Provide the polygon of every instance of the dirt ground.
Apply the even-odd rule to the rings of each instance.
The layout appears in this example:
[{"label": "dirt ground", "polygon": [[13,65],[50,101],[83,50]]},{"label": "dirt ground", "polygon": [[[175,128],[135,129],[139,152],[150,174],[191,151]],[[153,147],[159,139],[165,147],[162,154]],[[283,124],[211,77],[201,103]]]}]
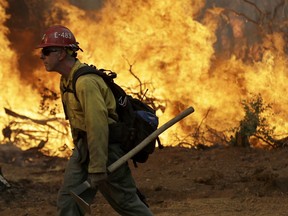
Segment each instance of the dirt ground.
[{"label": "dirt ground", "polygon": [[[220,216],[255,215],[260,216],[277,215],[288,215],[288,149],[266,150],[231,147],[227,148],[214,148],[203,150],[167,147],[162,150],[156,150],[147,163],[141,164],[136,168],[130,163],[133,174],[139,187],[146,196],[151,209],[155,215],[164,216],[198,216],[203,215],[207,216],[214,215]],[[56,201],[57,192],[61,184],[64,168],[66,161],[63,159],[47,157],[37,153],[14,151],[0,144],[0,163],[3,175],[11,185],[11,189],[0,192],[0,216],[35,216],[56,215]],[[99,193],[98,193],[92,206],[92,215],[117,215]]]}]

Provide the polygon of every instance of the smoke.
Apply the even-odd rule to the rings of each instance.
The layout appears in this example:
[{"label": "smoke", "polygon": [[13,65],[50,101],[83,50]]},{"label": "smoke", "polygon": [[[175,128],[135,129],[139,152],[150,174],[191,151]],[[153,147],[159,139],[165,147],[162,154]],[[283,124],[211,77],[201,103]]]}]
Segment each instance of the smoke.
[{"label": "smoke", "polygon": [[[18,65],[15,65],[20,73],[22,81],[35,85],[36,76],[33,72],[43,66],[39,60],[39,50],[35,50],[35,46],[39,43],[39,38],[41,38],[44,30],[50,25],[61,23],[66,18],[67,14],[59,8],[54,7],[53,1],[49,0],[8,0],[8,7],[6,8],[6,12],[10,17],[5,24],[9,30],[7,37],[11,45],[11,49],[17,53],[18,59]],[[104,0],[69,0],[69,3],[84,10],[92,10],[99,9],[104,5]]]},{"label": "smoke", "polygon": [[18,57],[18,65],[15,65],[20,73],[21,79],[32,84],[35,79],[33,75],[33,71],[40,66],[39,56],[35,55],[35,46],[41,37],[42,32],[45,27],[46,17],[50,10],[52,2],[48,0],[9,0],[8,3],[10,5],[6,9],[6,13],[10,15],[10,19],[7,20],[5,24],[9,29],[8,39],[11,45],[11,49],[15,51]]},{"label": "smoke", "polygon": [[69,0],[69,2],[73,5],[78,7],[84,10],[97,10],[102,8],[103,6],[105,1],[103,0]]},{"label": "smoke", "polygon": [[[286,21],[288,17],[288,2],[285,0],[277,0],[273,1],[267,0],[234,0],[236,1],[222,0],[217,1],[211,0],[207,0],[205,6],[196,19],[206,25],[209,25],[210,20],[206,21],[207,17],[213,16],[213,13],[221,8],[221,12],[217,11],[217,29],[215,29],[217,40],[214,46],[218,59],[220,58],[229,59],[233,54],[239,59],[249,62],[261,61],[264,49],[270,49],[271,43],[275,43],[268,36],[278,31],[284,39],[288,42],[286,36],[288,32]],[[287,48],[283,47],[284,51],[287,52]],[[267,40],[270,40],[270,44],[267,44]]]},{"label": "smoke", "polygon": [[[268,0],[237,0],[233,1],[227,0],[221,0],[217,1],[211,0],[207,0],[203,9],[198,12],[196,19],[205,24],[205,18],[209,12],[215,8],[224,8],[218,19],[218,27],[215,32],[217,40],[214,46],[217,55],[221,58],[228,58],[234,54],[241,59],[248,60],[260,58],[255,56],[251,56],[251,52],[250,48],[263,42],[264,34],[270,33],[274,31],[280,31],[286,33],[287,29],[286,25],[280,25],[287,19],[288,13],[287,1],[279,0],[272,1]],[[10,17],[5,24],[9,29],[8,39],[11,43],[11,48],[16,51],[19,60],[17,66],[22,79],[32,83],[34,79],[33,71],[41,66],[35,47],[38,42],[44,29],[51,24],[59,23],[68,18],[67,14],[59,8],[53,7],[53,2],[49,0],[8,0],[9,7],[5,9]],[[85,11],[98,10],[104,6],[105,0],[68,0],[70,4]],[[259,51],[258,46],[255,50]]]}]

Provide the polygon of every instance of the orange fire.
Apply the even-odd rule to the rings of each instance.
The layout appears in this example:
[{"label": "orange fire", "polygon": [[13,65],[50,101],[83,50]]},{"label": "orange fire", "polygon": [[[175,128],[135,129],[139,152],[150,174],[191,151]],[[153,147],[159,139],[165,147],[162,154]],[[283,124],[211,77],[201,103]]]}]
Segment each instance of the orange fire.
[{"label": "orange fire", "polygon": [[[193,128],[205,125],[223,131],[237,126],[244,115],[244,111],[241,105],[241,100],[248,98],[251,94],[261,94],[265,102],[273,105],[274,115],[266,115],[271,127],[276,127],[276,133],[284,136],[288,126],[286,122],[287,115],[286,102],[286,84],[288,80],[286,72],[286,58],[284,50],[285,44],[284,36],[280,31],[276,31],[262,37],[260,41],[248,44],[244,29],[249,21],[232,10],[227,10],[223,7],[208,7],[208,1],[193,1],[189,0],[167,1],[138,0],[114,1],[110,0],[94,7],[92,1],[78,1],[89,6],[82,9],[70,3],[77,1],[69,1],[57,0],[42,13],[47,14],[42,26],[53,24],[63,24],[72,30],[84,51],[77,56],[84,62],[94,64],[99,68],[110,69],[118,73],[118,82],[124,86],[134,86],[138,83],[131,76],[129,68],[140,78],[143,83],[150,83],[148,92],[155,97],[167,102],[165,112],[159,111],[161,125],[189,106],[195,107],[195,113],[183,120],[161,136],[162,142],[167,145],[175,145],[184,138],[190,139]],[[0,96],[2,105],[34,119],[44,119],[44,115],[37,115],[39,102],[41,98],[38,90],[37,78],[42,78],[40,84],[58,92],[58,85],[59,75],[46,73],[39,62],[35,65],[33,74],[34,80],[29,83],[23,81],[20,75],[22,72],[17,68],[19,57],[15,51],[10,48],[11,43],[7,38],[10,29],[3,24],[10,19],[4,8],[9,8],[9,1],[0,0],[1,7],[0,16],[1,27],[0,31],[1,55],[0,79],[2,92]],[[71,141],[68,137],[63,140],[47,137],[49,143],[45,148],[56,149],[64,144],[71,146]],[[2,108],[0,112],[1,122],[1,128],[5,127],[7,117]],[[35,42],[34,46],[41,37],[41,33],[33,35]],[[38,51],[32,51],[34,58],[38,55]],[[63,114],[57,114],[56,118],[63,118]],[[64,130],[61,122],[58,130]],[[233,38],[233,44],[231,40],[231,34]]]}]

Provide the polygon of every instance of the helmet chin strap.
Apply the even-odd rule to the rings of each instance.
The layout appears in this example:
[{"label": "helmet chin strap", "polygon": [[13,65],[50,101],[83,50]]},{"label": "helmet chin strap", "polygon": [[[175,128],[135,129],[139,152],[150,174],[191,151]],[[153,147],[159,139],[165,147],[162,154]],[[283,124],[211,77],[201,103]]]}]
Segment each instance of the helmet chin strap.
[{"label": "helmet chin strap", "polygon": [[83,52],[83,51],[80,47],[73,45],[73,47],[69,45],[68,47],[65,47],[65,49],[68,55],[69,55],[76,58],[77,56],[77,51],[80,50]]},{"label": "helmet chin strap", "polygon": [[74,51],[70,49],[66,49],[66,51],[71,57],[72,55],[74,52]]},{"label": "helmet chin strap", "polygon": [[77,44],[70,44],[66,47],[69,49],[75,52],[79,50],[83,52],[83,50],[78,46],[78,42],[75,43]]}]

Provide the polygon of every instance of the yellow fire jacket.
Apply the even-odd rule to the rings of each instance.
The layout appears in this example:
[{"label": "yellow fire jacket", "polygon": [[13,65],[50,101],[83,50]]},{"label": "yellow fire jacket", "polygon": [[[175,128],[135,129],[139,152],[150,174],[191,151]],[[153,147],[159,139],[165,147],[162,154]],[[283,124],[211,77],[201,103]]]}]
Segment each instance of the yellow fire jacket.
[{"label": "yellow fire jacket", "polygon": [[108,124],[114,123],[118,118],[116,111],[116,103],[113,94],[101,77],[91,74],[79,77],[76,83],[76,92],[78,100],[75,98],[74,93],[65,91],[66,88],[72,89],[72,78],[75,71],[85,65],[78,60],[77,60],[71,71],[67,80],[62,75],[60,82],[61,95],[67,117],[68,117],[71,128],[73,140],[75,140],[77,134],[73,133],[74,131],[81,130],[86,132],[87,136],[87,141],[90,160],[88,167],[88,172],[91,173],[105,172],[108,154],[108,137],[109,133],[108,128]]}]

